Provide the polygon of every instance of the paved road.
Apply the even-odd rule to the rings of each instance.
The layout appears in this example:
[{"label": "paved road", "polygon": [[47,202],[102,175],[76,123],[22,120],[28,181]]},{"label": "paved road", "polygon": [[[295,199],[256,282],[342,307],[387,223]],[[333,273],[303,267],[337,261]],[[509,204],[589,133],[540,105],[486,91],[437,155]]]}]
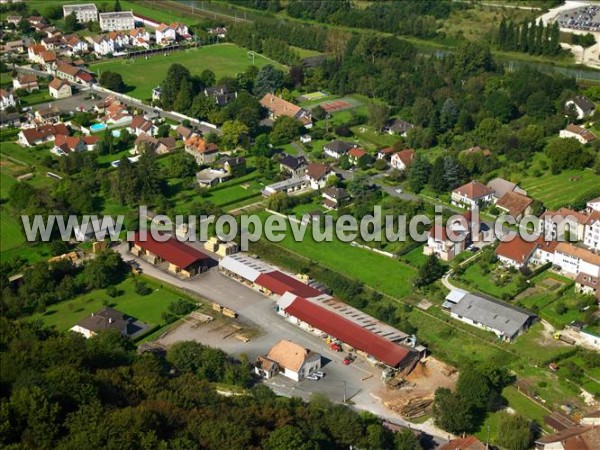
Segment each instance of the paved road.
[{"label": "paved road", "polygon": [[[251,361],[268,350],[273,345],[281,339],[289,339],[321,353],[327,361],[323,369],[326,374],[325,378],[317,382],[306,380],[300,383],[292,383],[280,375],[266,383],[278,394],[288,396],[299,396],[307,400],[314,391],[327,395],[334,402],[343,402],[345,388],[348,399],[352,400],[355,408],[369,411],[396,424],[420,430],[434,436],[436,442],[446,442],[447,434],[428,424],[412,425],[387,409],[373,394],[383,387],[380,377],[381,371],[365,362],[357,360],[350,366],[345,366],[341,363],[345,353],[334,352],[318,337],[302,330],[289,322],[275,312],[275,299],[266,297],[258,291],[221,274],[216,267],[201,275],[187,280],[179,279],[139,258],[135,258],[128,250],[127,244],[122,244],[116,247],[126,261],[134,259],[139,262],[145,275],[175,286],[226,306],[238,312],[242,321],[250,322],[261,328],[265,333],[248,343],[243,343],[232,338],[219,342],[219,347],[225,351],[236,355],[243,353],[247,354]],[[174,330],[165,339],[168,344],[178,339],[178,330]],[[183,326],[179,339],[189,339],[190,331]],[[199,247],[200,243],[195,243],[191,246]]]},{"label": "paved road", "polygon": [[[78,83],[73,83],[69,82],[70,85],[76,88],[82,93],[89,94],[90,92],[99,98],[104,98],[108,96],[113,96],[126,105],[139,109],[145,112],[153,112],[162,118],[167,118],[181,123],[185,119],[189,120],[193,126],[204,134],[213,133],[221,135],[221,130],[216,127],[212,127],[207,125],[201,121],[172,111],[166,111],[160,108],[144,104],[142,101],[131,97],[125,94],[122,94],[108,90],[96,85],[89,86],[85,86]],[[13,68],[22,73],[32,73],[42,77],[46,77],[51,74],[44,71],[37,70],[27,66],[13,66]]]}]

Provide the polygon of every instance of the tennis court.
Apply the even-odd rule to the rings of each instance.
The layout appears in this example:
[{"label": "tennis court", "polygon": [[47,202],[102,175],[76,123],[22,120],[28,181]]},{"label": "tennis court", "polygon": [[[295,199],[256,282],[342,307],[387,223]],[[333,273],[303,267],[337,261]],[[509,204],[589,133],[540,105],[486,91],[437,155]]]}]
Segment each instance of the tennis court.
[{"label": "tennis court", "polygon": [[327,101],[320,104],[321,107],[326,111],[330,113],[335,112],[341,111],[359,106],[362,104],[359,101],[353,98],[349,97],[345,97],[343,98],[331,101]]},{"label": "tennis court", "polygon": [[321,99],[326,97],[329,96],[329,93],[322,91],[316,91],[318,92],[314,92],[306,94],[305,94],[299,97],[298,98],[299,101],[312,101]]}]

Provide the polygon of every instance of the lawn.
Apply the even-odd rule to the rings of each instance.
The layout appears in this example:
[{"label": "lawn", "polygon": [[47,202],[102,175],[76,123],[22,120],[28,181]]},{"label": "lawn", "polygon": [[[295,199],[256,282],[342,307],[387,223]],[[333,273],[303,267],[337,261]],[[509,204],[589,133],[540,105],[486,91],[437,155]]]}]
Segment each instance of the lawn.
[{"label": "lawn", "polygon": [[520,185],[527,191],[529,196],[535,199],[542,201],[547,208],[557,209],[563,206],[568,206],[582,194],[600,185],[600,176],[595,174],[591,169],[584,170],[567,170],[555,175],[551,174],[548,170],[546,173],[540,171],[534,175],[540,174],[540,176],[529,176],[521,180]]},{"label": "lawn", "polygon": [[24,96],[19,97],[21,106],[29,106],[47,102],[53,101],[53,99],[45,86],[40,88],[40,90],[36,91]]},{"label": "lawn", "polygon": [[[402,298],[409,294],[411,287],[411,281],[416,275],[416,269],[406,264],[385,256],[363,249],[354,247],[349,244],[338,240],[335,236],[333,242],[318,242],[313,239],[311,229],[307,227],[307,232],[303,240],[296,242],[288,225],[288,230],[279,245],[312,260],[318,261],[323,266],[339,272],[354,280],[359,280],[372,287],[397,298]],[[264,222],[268,214],[266,212],[260,214]]]},{"label": "lawn", "polygon": [[146,284],[153,289],[153,292],[145,296],[137,294],[134,289],[133,279],[131,276],[115,287],[124,293],[112,299],[104,290],[95,290],[70,300],[53,305],[47,308],[46,312],[34,315],[34,319],[41,319],[47,326],[54,326],[60,331],[68,330],[78,321],[84,317],[107,306],[113,307],[130,316],[156,326],[163,326],[162,313],[167,310],[170,303],[178,298],[184,297],[184,295],[171,288],[166,288],[161,284],[145,277],[141,277]]},{"label": "lawn", "polygon": [[300,47],[290,46],[290,48],[299,54],[300,58],[305,58],[318,56],[323,55],[323,53],[318,51],[306,49]]},{"label": "lawn", "polygon": [[[481,265],[475,260],[472,264],[468,265],[463,274],[458,277],[459,284],[463,284],[471,290],[475,290],[501,299],[507,296],[511,297],[517,294],[519,291],[517,282],[519,274],[517,273],[512,274],[505,270],[500,268],[495,269],[488,273],[484,273]],[[497,282],[502,279],[502,284]]]},{"label": "lawn", "polygon": [[[152,89],[163,82],[170,66],[175,63],[181,64],[190,70],[192,75],[199,75],[204,69],[210,69],[215,73],[217,80],[225,76],[234,76],[243,71],[252,64],[252,58],[248,56],[246,50],[233,44],[226,43],[174,52],[166,56],[158,54],[147,59],[136,59],[126,63],[124,60],[115,60],[102,62],[92,65],[91,69],[97,72],[103,72],[110,71],[120,73],[124,81],[131,89],[127,94],[137,98],[145,100],[150,98]],[[269,64],[282,68],[280,64],[261,55],[257,54],[254,62],[259,67]]]}]

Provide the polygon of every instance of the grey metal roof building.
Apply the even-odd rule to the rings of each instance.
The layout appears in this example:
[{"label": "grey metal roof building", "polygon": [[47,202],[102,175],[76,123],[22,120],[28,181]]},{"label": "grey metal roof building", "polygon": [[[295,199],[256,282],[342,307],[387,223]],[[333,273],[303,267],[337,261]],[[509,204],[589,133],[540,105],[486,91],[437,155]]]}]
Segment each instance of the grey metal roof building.
[{"label": "grey metal roof building", "polygon": [[246,280],[253,282],[263,273],[269,273],[275,271],[275,268],[264,262],[239,253],[237,254],[227,256],[222,259],[219,265],[220,269],[225,270]]},{"label": "grey metal roof building", "polygon": [[502,339],[509,341],[515,338],[532,324],[536,317],[533,313],[513,306],[497,300],[468,293],[454,306],[451,309],[451,316],[464,322],[495,333]]}]

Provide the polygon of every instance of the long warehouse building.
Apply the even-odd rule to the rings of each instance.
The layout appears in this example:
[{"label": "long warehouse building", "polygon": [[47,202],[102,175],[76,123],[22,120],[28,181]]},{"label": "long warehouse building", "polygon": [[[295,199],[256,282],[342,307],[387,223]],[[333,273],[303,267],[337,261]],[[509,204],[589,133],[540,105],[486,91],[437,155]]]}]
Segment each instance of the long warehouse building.
[{"label": "long warehouse building", "polygon": [[222,272],[238,280],[267,294],[275,294],[280,296],[277,306],[278,312],[288,320],[306,330],[318,334],[325,334],[374,359],[392,367],[403,369],[415,362],[426,349],[421,346],[413,348],[409,343],[415,341],[410,336],[337,299],[317,288],[281,271],[261,260],[242,254],[226,256],[219,264]]}]

